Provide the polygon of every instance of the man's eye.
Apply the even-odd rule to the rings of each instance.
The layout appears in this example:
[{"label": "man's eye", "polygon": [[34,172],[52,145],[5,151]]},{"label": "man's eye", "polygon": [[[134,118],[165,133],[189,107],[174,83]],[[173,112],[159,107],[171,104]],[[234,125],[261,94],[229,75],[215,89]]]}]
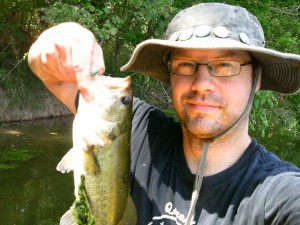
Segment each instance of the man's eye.
[{"label": "man's eye", "polygon": [[178,67],[193,67],[193,64],[188,62],[180,62],[182,63],[178,64]]},{"label": "man's eye", "polygon": [[234,66],[231,62],[227,62],[226,61],[222,62],[217,62],[209,66],[210,71],[214,70],[224,72],[230,70],[231,70],[235,67]]},{"label": "man's eye", "polygon": [[219,65],[216,66],[223,67],[232,67],[232,64],[229,62],[222,62],[223,63],[219,63]]}]

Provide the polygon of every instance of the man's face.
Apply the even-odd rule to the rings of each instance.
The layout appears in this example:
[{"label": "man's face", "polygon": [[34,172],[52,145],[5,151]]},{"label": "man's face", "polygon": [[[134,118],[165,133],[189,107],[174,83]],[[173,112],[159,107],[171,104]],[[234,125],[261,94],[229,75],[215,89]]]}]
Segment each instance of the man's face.
[{"label": "man's face", "polygon": [[[210,74],[207,65],[199,65],[195,73],[191,76],[187,76],[171,74],[170,77],[173,101],[175,109],[184,127],[191,133],[198,138],[211,138],[225,130],[233,124],[238,119],[245,109],[250,95],[251,90],[253,69],[252,65],[241,66],[240,75],[227,77],[215,77]],[[251,57],[247,52],[241,51],[215,50],[199,50],[177,49],[172,52],[171,60],[176,60],[180,59],[189,60],[202,64],[206,64],[212,61],[218,60],[235,61],[242,63],[250,63]]]}]

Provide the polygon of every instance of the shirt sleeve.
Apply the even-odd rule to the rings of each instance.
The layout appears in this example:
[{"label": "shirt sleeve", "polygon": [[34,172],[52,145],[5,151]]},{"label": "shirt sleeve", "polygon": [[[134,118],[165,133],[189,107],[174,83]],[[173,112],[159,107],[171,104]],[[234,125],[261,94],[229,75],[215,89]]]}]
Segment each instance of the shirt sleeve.
[{"label": "shirt sleeve", "polygon": [[292,172],[287,172],[271,177],[269,177],[267,183],[267,193],[265,201],[265,218],[266,224],[271,224],[300,225],[300,173]]},{"label": "shirt sleeve", "polygon": [[132,117],[133,117],[132,121],[131,144],[131,151],[132,167],[135,167],[136,162],[142,150],[149,151],[149,147],[147,143],[149,142],[148,138],[149,134],[149,127],[155,123],[155,126],[162,123],[162,112],[155,107],[137,98],[134,98],[133,105]]}]

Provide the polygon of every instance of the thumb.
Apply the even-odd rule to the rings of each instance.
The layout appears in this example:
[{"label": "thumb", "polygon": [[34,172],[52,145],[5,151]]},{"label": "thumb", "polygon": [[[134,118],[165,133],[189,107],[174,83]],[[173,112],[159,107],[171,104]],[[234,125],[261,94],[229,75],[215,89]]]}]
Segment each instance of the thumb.
[{"label": "thumb", "polygon": [[73,46],[73,66],[76,76],[78,86],[81,93],[83,97],[86,101],[90,101],[93,97],[92,83],[95,75],[100,75],[104,73],[105,69],[102,50],[95,40],[94,36],[87,36],[91,39],[85,38],[84,43]]},{"label": "thumb", "polygon": [[94,95],[93,97],[92,85],[92,81],[93,77],[90,75],[88,76],[79,76],[77,77],[77,81],[79,89],[80,92],[82,96],[85,100],[85,101],[89,101],[93,99]]},{"label": "thumb", "polygon": [[94,96],[93,97],[92,83],[95,78],[95,76],[100,75],[104,73],[105,69],[104,65],[100,66],[101,65],[97,66],[93,64],[92,65],[86,66],[84,67],[88,67],[82,70],[84,71],[90,71],[83,73],[78,71],[76,78],[79,89],[83,97],[86,101],[91,101]]}]

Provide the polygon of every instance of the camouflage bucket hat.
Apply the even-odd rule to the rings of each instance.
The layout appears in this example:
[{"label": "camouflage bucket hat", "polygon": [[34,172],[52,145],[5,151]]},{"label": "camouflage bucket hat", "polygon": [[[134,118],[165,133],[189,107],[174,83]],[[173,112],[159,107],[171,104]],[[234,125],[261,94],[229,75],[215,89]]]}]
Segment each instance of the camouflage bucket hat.
[{"label": "camouflage bucket hat", "polygon": [[300,55],[284,53],[270,49],[264,47],[265,43],[263,30],[257,18],[242,7],[228,5],[220,3],[202,3],[181,11],[175,16],[169,25],[167,30],[165,39],[153,39],[147,40],[139,44],[134,51],[132,56],[128,63],[121,68],[121,71],[125,71],[140,72],[165,83],[169,84],[169,73],[167,65],[168,56],[170,51],[175,48],[184,49],[211,49],[240,50],[249,52],[260,64],[262,68],[262,77],[261,90],[271,90],[286,94],[291,94],[297,92],[300,87]]}]

